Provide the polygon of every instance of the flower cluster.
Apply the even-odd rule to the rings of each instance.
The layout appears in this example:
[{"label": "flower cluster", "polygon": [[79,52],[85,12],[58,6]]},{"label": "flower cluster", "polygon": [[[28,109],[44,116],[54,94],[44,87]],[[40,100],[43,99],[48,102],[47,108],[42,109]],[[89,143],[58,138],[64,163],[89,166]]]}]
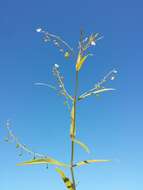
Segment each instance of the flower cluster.
[{"label": "flower cluster", "polygon": [[65,77],[61,76],[59,69],[59,65],[57,64],[56,63],[53,67],[53,71],[52,69],[53,73],[54,77],[55,76],[60,90],[59,93],[60,94],[64,96],[69,99],[73,99],[72,98],[69,94],[65,88],[64,83],[64,78]]},{"label": "flower cluster", "polygon": [[33,151],[28,147],[24,144],[22,144],[16,136],[11,129],[11,125],[9,119],[6,123],[5,128],[6,126],[7,132],[7,138],[6,136],[4,140],[7,142],[11,143],[15,143],[16,150],[17,149],[19,149],[19,154],[17,155],[22,156],[24,152],[27,152],[28,154],[33,156],[33,159],[37,157],[43,157],[41,158],[46,157],[50,157]]},{"label": "flower cluster", "polygon": [[95,46],[98,40],[102,39],[104,37],[99,35],[101,34],[97,33],[94,33],[90,35],[89,36],[84,38],[82,36],[83,40],[82,38],[81,41],[79,43],[79,49],[82,49],[83,53],[85,51],[92,46]]},{"label": "flower cluster", "polygon": [[114,70],[111,70],[108,74],[104,76],[104,78],[94,85],[94,87],[80,95],[78,99],[79,100],[81,100],[92,95],[99,95],[99,94],[107,91],[116,90],[112,88],[105,88],[103,85],[104,83],[110,80],[114,80],[117,73],[117,70],[113,69]]},{"label": "flower cluster", "polygon": [[96,90],[97,89],[101,88],[105,88],[101,85],[104,85],[102,84],[110,80],[114,80],[116,76],[117,72],[118,71],[114,69],[112,70],[106,75],[105,75],[103,79],[96,84],[95,85]]},{"label": "flower cluster", "polygon": [[59,49],[59,51],[63,54],[65,58],[68,58],[74,54],[73,50],[69,45],[68,43],[63,40],[63,39],[56,35],[50,33],[46,31],[41,28],[37,28],[36,31],[36,32],[41,33],[43,34],[43,38],[44,42],[51,42],[55,47]]},{"label": "flower cluster", "polygon": [[99,33],[94,33],[85,38],[84,37],[83,31],[81,31],[79,44],[78,49],[79,47],[79,51],[76,64],[76,71],[79,72],[79,71],[82,67],[86,59],[90,56],[92,56],[92,54],[91,53],[87,53],[86,50],[90,48],[91,46],[95,46],[97,41],[101,39],[102,38],[104,37],[100,36],[102,37],[99,37]]}]

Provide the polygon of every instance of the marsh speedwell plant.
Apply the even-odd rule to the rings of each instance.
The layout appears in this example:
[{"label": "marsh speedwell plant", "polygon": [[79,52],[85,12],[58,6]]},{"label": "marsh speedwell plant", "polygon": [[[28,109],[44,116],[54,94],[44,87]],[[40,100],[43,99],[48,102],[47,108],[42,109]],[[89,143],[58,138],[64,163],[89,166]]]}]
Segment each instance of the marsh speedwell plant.
[{"label": "marsh speedwell plant", "polygon": [[[109,72],[90,89],[83,93],[78,96],[78,91],[79,85],[78,83],[79,73],[82,68],[87,61],[88,58],[93,55],[90,52],[91,50],[102,37],[99,33],[93,33],[87,37],[85,37],[83,32],[81,31],[80,35],[80,39],[78,43],[78,52],[76,53],[71,46],[60,37],[56,35],[50,33],[46,31],[39,27],[36,31],[42,35],[44,43],[52,43],[62,54],[66,59],[72,58],[75,59],[75,70],[73,74],[75,74],[74,94],[70,94],[65,86],[64,82],[64,78],[61,74],[59,65],[55,64],[52,69],[54,77],[55,77],[57,82],[57,87],[46,83],[35,83],[35,85],[39,85],[46,86],[58,92],[63,96],[65,100],[65,104],[68,108],[70,114],[71,122],[69,130],[69,139],[71,142],[71,157],[69,163],[64,163],[50,156],[37,153],[37,152],[33,151],[27,146],[21,143],[17,137],[16,137],[11,129],[11,124],[7,120],[6,127],[8,134],[7,138],[4,140],[8,141],[11,140],[16,143],[16,148],[20,149],[20,156],[24,150],[32,156],[32,158],[30,161],[26,161],[22,163],[16,164],[19,166],[39,164],[54,165],[54,169],[58,172],[64,183],[67,189],[72,190],[76,190],[77,184],[74,173],[74,170],[78,167],[93,163],[95,164],[97,163],[108,162],[111,160],[82,160],[78,162],[75,161],[75,145],[76,145],[82,148],[87,152],[89,152],[88,146],[76,138],[76,132],[78,128],[76,125],[76,117],[77,105],[82,101],[87,98],[91,96],[98,96],[98,95],[109,91],[113,91],[115,89],[105,87],[105,84],[109,81],[114,79],[117,71],[114,69]],[[62,168],[69,169],[72,177],[68,177],[65,173]]]}]

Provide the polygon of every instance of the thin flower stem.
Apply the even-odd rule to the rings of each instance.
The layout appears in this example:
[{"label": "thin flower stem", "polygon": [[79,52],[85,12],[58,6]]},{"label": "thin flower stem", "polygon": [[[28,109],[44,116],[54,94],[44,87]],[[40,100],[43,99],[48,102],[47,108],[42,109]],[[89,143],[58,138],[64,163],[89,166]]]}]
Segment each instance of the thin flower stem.
[{"label": "thin flower stem", "polygon": [[69,49],[72,54],[73,55],[74,55],[74,51],[73,50],[67,42],[62,39],[62,38],[58,36],[45,31],[42,31],[42,32],[50,37],[57,39],[59,41],[64,44],[64,46],[68,49]]},{"label": "thin flower stem", "polygon": [[25,145],[20,142],[19,140],[14,134],[10,128],[10,124],[9,121],[7,121],[6,126],[6,128],[8,132],[9,137],[11,137],[21,150],[22,150],[28,153],[34,157],[38,157],[43,158],[41,157],[46,158],[51,158],[47,155],[46,155],[39,153],[33,151]]},{"label": "thin flower stem", "polygon": [[66,97],[70,99],[70,100],[74,100],[73,99],[70,95],[65,88],[64,84],[63,83],[59,74],[60,73],[57,73],[58,77],[60,83],[64,93]]},{"label": "thin flower stem", "polygon": [[[73,126],[74,124],[73,134],[75,134],[75,130],[76,120],[76,108],[77,98],[78,84],[78,73],[76,70],[76,78],[75,89],[75,93],[73,103],[74,109],[74,113]],[[76,186],[75,182],[74,171],[73,167],[74,163],[74,141],[71,137],[71,172],[73,187],[73,189],[76,190]],[[75,138],[74,136],[73,138]]]},{"label": "thin flower stem", "polygon": [[80,100],[87,96],[94,94],[96,94],[96,90],[101,89],[102,86],[100,85],[102,85],[109,80],[113,80],[112,77],[114,78],[114,75],[118,72],[114,69],[113,69],[105,75],[103,79],[98,82],[94,87],[95,88],[92,88],[89,90],[85,92],[79,96],[78,100]]},{"label": "thin flower stem", "polygon": [[54,66],[53,70],[54,74],[56,77],[60,87],[62,89],[63,93],[64,96],[73,101],[73,98],[72,97],[67,91],[61,78],[59,70]]},{"label": "thin flower stem", "polygon": [[[71,168],[71,172],[73,187],[74,190],[76,190],[76,186],[74,174],[74,168],[73,170],[74,164],[74,144],[75,146],[74,141],[75,136],[76,124],[76,108],[77,100],[78,84],[78,72],[76,69],[76,75],[75,86],[74,97],[73,102],[74,110],[73,127],[73,135],[74,135],[72,139],[71,137],[71,166],[70,164]],[[81,29],[80,38],[80,43],[79,41],[80,47],[79,52],[77,60],[78,60],[80,54],[82,57],[83,53],[83,41],[82,43],[83,37],[83,32]]]}]

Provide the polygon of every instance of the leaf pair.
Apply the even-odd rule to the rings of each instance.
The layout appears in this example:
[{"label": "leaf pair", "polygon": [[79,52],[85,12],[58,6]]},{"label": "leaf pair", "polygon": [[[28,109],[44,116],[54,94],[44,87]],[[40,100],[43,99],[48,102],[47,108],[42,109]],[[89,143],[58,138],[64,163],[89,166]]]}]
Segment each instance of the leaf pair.
[{"label": "leaf pair", "polygon": [[[60,175],[67,188],[67,189],[72,190],[74,190],[73,185],[73,184],[70,180],[70,179],[66,177],[66,176],[62,170],[58,168],[56,168],[56,170]],[[73,166],[74,167],[78,166],[79,167],[83,165],[85,165],[91,163],[97,163],[108,162],[111,160],[84,160],[86,161],[82,161],[78,163]]]},{"label": "leaf pair", "polygon": [[[17,164],[19,166],[29,165],[38,164],[51,164],[59,166],[70,167],[70,166],[66,164],[53,159],[46,158],[42,158],[40,159],[36,159],[32,160]],[[66,176],[63,171],[59,168],[56,168],[56,170],[60,175],[68,190],[74,190],[73,185],[73,184],[69,178],[67,177]],[[92,163],[97,163],[108,162],[111,160],[84,160],[86,161],[81,161],[73,165],[72,167],[80,167],[80,166]]]},{"label": "leaf pair", "polygon": [[[67,164],[60,162],[56,160],[51,159],[41,158],[42,159],[37,159],[28,161],[21,163],[17,164],[17,166],[31,165],[38,164],[51,164],[59,166],[69,167]],[[66,186],[69,190],[74,190],[73,185],[69,178],[67,178],[62,170],[58,168],[56,168],[56,171],[59,173],[63,180]]]},{"label": "leaf pair", "polygon": [[81,68],[83,64],[88,57],[88,56],[92,56],[92,54],[88,54],[82,57],[83,56],[79,53],[76,65],[76,71],[79,71]]},{"label": "leaf pair", "polygon": [[[41,158],[39,159],[35,159],[21,163],[17,164],[17,166],[33,165],[42,164],[50,164],[60,166],[66,167],[70,167],[69,165],[62,162],[60,162],[56,160],[45,158]],[[83,160],[85,161],[81,161],[73,165],[73,167],[78,167],[76,166],[80,167],[80,166],[92,163],[97,163],[108,162],[111,160]]]}]

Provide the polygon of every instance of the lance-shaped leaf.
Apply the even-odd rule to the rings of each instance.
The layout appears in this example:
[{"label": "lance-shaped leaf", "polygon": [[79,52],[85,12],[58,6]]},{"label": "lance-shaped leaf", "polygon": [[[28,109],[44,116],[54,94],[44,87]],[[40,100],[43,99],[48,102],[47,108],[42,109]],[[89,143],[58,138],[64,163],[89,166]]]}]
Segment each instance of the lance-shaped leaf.
[{"label": "lance-shaped leaf", "polygon": [[56,168],[56,170],[60,175],[67,188],[67,189],[72,190],[74,190],[73,185],[69,178],[67,178],[62,170],[58,168]]},{"label": "lance-shaped leaf", "polygon": [[66,164],[50,158],[41,158],[39,159],[34,159],[29,161],[21,162],[23,163],[18,163],[17,166],[33,165],[46,164],[50,164],[59,166],[68,167],[70,167]]},{"label": "lance-shaped leaf", "polygon": [[89,153],[90,151],[87,145],[80,141],[76,139],[72,139],[75,143],[81,146],[85,151]]},{"label": "lance-shaped leaf", "polygon": [[74,104],[71,111],[71,123],[70,134],[71,138],[74,138],[76,133],[75,125],[74,120],[74,114],[75,110],[74,109]]},{"label": "lance-shaped leaf", "polygon": [[102,88],[104,89],[100,89],[93,92],[93,94],[97,94],[107,91],[116,90],[112,88]]},{"label": "lance-shaped leaf", "polygon": [[112,91],[116,89],[110,88],[101,88],[103,89],[96,90],[88,93],[84,93],[84,95],[79,96],[78,100],[80,100],[92,95],[97,95],[104,92],[108,91]]},{"label": "lance-shaped leaf", "polygon": [[92,56],[92,54],[88,54],[83,57],[79,54],[78,59],[76,65],[76,71],[79,71],[81,68],[83,64],[87,58],[88,56]]},{"label": "lance-shaped leaf", "polygon": [[54,90],[57,90],[55,86],[45,83],[37,82],[33,84],[36,84],[34,85],[41,86],[45,86],[50,88]]},{"label": "lance-shaped leaf", "polygon": [[76,167],[76,166],[80,167],[80,166],[92,163],[97,163],[110,162],[112,160],[84,160],[86,161],[82,161],[77,163],[72,166]]},{"label": "lance-shaped leaf", "polygon": [[74,121],[74,113],[75,109],[74,111],[74,106],[72,107],[71,116],[71,123],[70,136],[72,140],[73,141],[77,144],[81,146],[85,151],[89,153],[90,152],[88,146],[86,145],[82,142],[76,139],[75,140],[76,130],[75,126],[76,128]]}]

